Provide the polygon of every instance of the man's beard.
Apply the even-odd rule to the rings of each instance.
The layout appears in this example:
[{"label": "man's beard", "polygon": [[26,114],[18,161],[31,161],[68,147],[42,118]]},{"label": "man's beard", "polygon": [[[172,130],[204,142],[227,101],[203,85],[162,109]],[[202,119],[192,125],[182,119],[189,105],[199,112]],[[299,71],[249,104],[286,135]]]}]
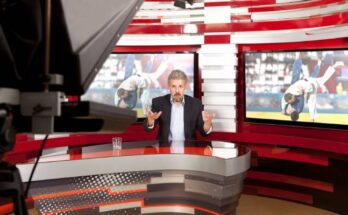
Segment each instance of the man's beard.
[{"label": "man's beard", "polygon": [[183,99],[183,96],[179,94],[175,94],[173,97],[174,102],[182,103]]}]

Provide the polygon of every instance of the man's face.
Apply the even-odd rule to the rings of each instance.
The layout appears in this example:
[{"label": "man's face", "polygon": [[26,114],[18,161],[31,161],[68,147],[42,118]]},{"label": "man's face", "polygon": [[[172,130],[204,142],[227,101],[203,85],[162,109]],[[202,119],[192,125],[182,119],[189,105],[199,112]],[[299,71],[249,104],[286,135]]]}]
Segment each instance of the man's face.
[{"label": "man's face", "polygon": [[288,100],[289,105],[290,104],[292,104],[296,101],[296,97],[294,95],[292,98]]},{"label": "man's face", "polygon": [[183,80],[177,79],[173,79],[175,80],[170,80],[168,84],[169,84],[169,87],[170,93],[175,103],[176,102],[182,102],[184,94],[186,87],[186,82]]},{"label": "man's face", "polygon": [[120,97],[120,99],[124,99],[128,96],[128,92],[126,90]]},{"label": "man's face", "polygon": [[286,111],[287,114],[290,115],[296,110],[290,105],[288,105]]}]

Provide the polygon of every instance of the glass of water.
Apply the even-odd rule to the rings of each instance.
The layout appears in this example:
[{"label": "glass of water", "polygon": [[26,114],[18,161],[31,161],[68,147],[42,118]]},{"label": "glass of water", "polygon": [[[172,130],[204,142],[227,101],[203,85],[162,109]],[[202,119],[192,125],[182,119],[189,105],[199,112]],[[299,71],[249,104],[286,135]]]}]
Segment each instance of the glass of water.
[{"label": "glass of water", "polygon": [[122,148],[122,137],[114,137],[113,136],[112,141],[113,150],[121,150]]}]

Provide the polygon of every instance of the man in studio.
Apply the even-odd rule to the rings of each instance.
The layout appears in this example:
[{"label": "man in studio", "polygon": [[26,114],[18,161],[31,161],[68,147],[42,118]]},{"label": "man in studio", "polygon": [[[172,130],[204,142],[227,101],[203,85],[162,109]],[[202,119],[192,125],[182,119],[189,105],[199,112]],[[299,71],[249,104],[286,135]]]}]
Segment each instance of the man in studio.
[{"label": "man in studio", "polygon": [[168,85],[170,94],[155,98],[152,101],[152,109],[147,111],[147,117],[143,124],[146,131],[152,131],[159,124],[159,131],[157,137],[158,140],[169,141],[177,141],[192,140],[196,139],[195,131],[196,127],[204,137],[212,131],[212,121],[216,114],[203,111],[203,106],[200,100],[184,94],[187,83],[187,76],[182,70],[173,70],[168,77]]}]

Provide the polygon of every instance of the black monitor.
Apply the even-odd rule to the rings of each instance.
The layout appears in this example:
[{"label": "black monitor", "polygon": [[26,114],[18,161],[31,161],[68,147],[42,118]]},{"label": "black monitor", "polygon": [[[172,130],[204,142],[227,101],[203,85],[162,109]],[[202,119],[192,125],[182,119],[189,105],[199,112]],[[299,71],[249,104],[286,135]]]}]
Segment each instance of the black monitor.
[{"label": "black monitor", "polygon": [[[54,74],[62,74],[64,78],[64,85],[60,89],[68,95],[79,95],[83,94],[90,84],[120,37],[132,19],[142,2],[142,0],[124,0],[120,1],[108,0],[52,0],[51,40],[50,65],[49,73]],[[20,1],[7,1],[9,5],[5,5],[1,13],[0,44],[0,54],[1,56],[0,67],[3,74],[0,80],[0,87],[18,88],[22,91],[37,91],[42,90],[42,79],[45,43],[44,38],[44,6],[45,1],[37,0],[24,0]]]}]

